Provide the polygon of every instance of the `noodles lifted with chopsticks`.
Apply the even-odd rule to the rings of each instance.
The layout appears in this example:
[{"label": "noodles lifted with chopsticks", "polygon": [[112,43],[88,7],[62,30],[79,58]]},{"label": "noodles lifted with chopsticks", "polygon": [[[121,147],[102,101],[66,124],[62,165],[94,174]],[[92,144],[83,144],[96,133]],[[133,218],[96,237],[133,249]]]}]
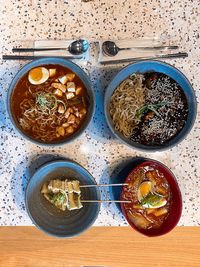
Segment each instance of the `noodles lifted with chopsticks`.
[{"label": "noodles lifted with chopsticks", "polygon": [[116,130],[121,132],[124,136],[128,138],[131,136],[133,129],[140,121],[136,115],[137,110],[144,105],[145,101],[145,93],[144,95],[145,88],[143,84],[143,74],[134,74],[125,80],[117,87],[111,98],[109,109],[110,107],[110,114],[114,124]]}]

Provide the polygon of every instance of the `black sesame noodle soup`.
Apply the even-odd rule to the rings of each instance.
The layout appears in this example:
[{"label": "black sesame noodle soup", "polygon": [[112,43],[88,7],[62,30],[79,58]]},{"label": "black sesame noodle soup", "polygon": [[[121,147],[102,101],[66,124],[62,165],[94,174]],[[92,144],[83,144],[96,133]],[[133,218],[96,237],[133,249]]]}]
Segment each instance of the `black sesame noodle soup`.
[{"label": "black sesame noodle soup", "polygon": [[182,89],[176,81],[164,74],[156,72],[150,72],[142,74],[133,74],[121,83],[116,89],[112,95],[109,108],[111,117],[113,121],[116,130],[122,133],[127,138],[135,142],[147,145],[161,145],[166,143],[177,135],[185,125],[188,114],[188,107],[186,98]]}]

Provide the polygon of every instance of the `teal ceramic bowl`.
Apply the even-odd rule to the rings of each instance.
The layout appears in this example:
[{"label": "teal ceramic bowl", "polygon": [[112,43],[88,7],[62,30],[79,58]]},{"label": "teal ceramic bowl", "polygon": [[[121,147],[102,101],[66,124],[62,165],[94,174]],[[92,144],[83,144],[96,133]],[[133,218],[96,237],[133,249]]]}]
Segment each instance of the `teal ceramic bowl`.
[{"label": "teal ceramic bowl", "polygon": [[[67,238],[79,235],[88,229],[95,221],[99,213],[100,207],[100,203],[83,203],[83,207],[78,210],[67,211],[62,211],[58,209],[45,199],[41,192],[41,188],[44,183],[56,178],[63,179],[79,180],[81,185],[87,184],[88,185],[95,185],[96,183],[94,179],[90,173],[80,165],[71,161],[61,160],[57,160],[48,163],[39,168],[31,178],[26,188],[25,199],[26,209],[33,223],[41,230],[47,234],[57,237],[63,238]],[[98,187],[85,188],[81,188],[81,199],[88,200],[100,200],[100,193]]]},{"label": "teal ceramic bowl", "polygon": [[[124,143],[129,146],[135,149],[147,152],[161,151],[172,148],[181,142],[185,138],[192,128],[195,121],[197,110],[197,103],[195,94],[193,89],[190,83],[184,74],[174,67],[166,63],[158,61],[153,61],[147,60],[131,64],[122,69],[114,78],[107,87],[104,100],[104,109],[107,122],[110,129],[115,136],[117,138]],[[154,146],[150,145],[144,145],[130,140],[126,138],[119,132],[115,130],[109,111],[109,107],[110,99],[113,93],[120,83],[132,74],[135,73],[145,73],[147,72],[157,72],[162,73],[170,77],[178,83],[182,89],[186,97],[188,106],[188,114],[186,122],[184,126],[178,134],[173,138],[167,142],[161,145]]]},{"label": "teal ceramic bowl", "polygon": [[[87,127],[90,122],[91,121],[94,114],[95,106],[95,96],[88,76],[87,75],[79,66],[72,62],[63,58],[54,57],[56,58],[51,57],[53,58],[44,58],[36,60],[33,61],[23,66],[16,75],[13,79],[9,87],[7,101],[7,108],[9,116],[14,127],[24,138],[36,144],[41,145],[46,145],[51,146],[60,145],[68,143],[72,141],[81,135]],[[86,118],[81,126],[79,130],[69,137],[65,139],[60,141],[56,141],[51,143],[47,143],[34,139],[30,136],[25,133],[20,127],[13,113],[12,114],[11,104],[11,100],[13,91],[16,85],[21,78],[22,77],[33,68],[41,66],[48,64],[55,64],[63,66],[69,69],[77,75],[81,80],[85,86],[86,90],[87,90],[89,107],[88,108],[88,112]]]}]

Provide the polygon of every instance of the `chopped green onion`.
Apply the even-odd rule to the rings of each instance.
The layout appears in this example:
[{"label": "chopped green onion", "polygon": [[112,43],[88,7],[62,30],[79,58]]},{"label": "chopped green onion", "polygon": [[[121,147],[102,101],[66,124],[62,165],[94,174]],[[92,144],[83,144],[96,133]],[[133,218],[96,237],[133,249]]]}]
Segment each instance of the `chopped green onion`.
[{"label": "chopped green onion", "polygon": [[153,207],[151,206],[156,206],[156,204],[158,204],[163,197],[162,195],[149,193],[146,197],[141,200],[141,205],[144,206],[144,205],[146,206]]},{"label": "chopped green onion", "polygon": [[142,117],[144,113],[148,112],[150,110],[154,112],[157,116],[160,116],[159,112],[157,110],[162,107],[168,104],[167,102],[160,102],[156,104],[148,104],[144,105],[137,110],[136,112],[136,116],[138,119],[142,119],[140,118]]}]

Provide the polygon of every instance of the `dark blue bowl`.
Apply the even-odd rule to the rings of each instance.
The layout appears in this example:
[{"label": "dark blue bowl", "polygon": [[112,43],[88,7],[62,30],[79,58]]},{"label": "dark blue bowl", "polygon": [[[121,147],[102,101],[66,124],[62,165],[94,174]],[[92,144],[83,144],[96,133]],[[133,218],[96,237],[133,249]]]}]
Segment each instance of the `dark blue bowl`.
[{"label": "dark blue bowl", "polygon": [[[170,148],[176,145],[182,141],[191,130],[195,121],[197,110],[197,106],[196,97],[193,89],[190,83],[184,74],[174,67],[164,62],[156,61],[144,60],[146,61],[142,61],[135,63],[131,64],[122,69],[114,78],[108,86],[106,90],[104,102],[104,109],[107,122],[109,127],[114,135],[123,142],[133,148],[143,151],[149,152],[158,151],[162,151]],[[110,99],[114,91],[121,82],[134,73],[144,73],[147,72],[159,72],[169,76],[177,82],[181,87],[186,97],[189,111],[186,123],[182,129],[174,138],[162,145],[158,146],[149,146],[137,143],[130,140],[126,138],[119,132],[115,130],[109,111],[109,107]]]},{"label": "dark blue bowl", "polygon": [[[86,128],[90,122],[94,114],[95,104],[95,96],[93,90],[92,90],[90,81],[88,76],[87,75],[79,66],[72,62],[63,58],[57,58],[51,57],[53,58],[44,58],[36,60],[33,61],[23,66],[16,75],[13,79],[9,87],[7,101],[7,108],[9,115],[10,118],[15,128],[23,137],[36,144],[42,145],[46,145],[51,146],[60,145],[68,143],[81,135]],[[53,143],[48,143],[48,144],[38,140],[33,139],[32,137],[27,135],[20,127],[18,123],[12,113],[11,106],[11,101],[12,93],[17,83],[20,79],[23,76],[33,68],[46,64],[57,64],[65,67],[71,70],[81,79],[87,90],[87,92],[89,99],[89,104],[87,116],[80,128],[80,129],[71,136],[66,138],[66,139],[60,141],[56,141]]]},{"label": "dark blue bowl", "polygon": [[[42,185],[46,182],[57,178],[64,179],[68,178],[72,180],[75,179],[79,180],[81,185],[86,184],[96,184],[95,180],[89,172],[77,163],[66,160],[56,160],[48,163],[39,168],[31,178],[26,188],[25,201],[27,211],[34,224],[41,230],[50,235],[58,237],[71,237],[79,235],[86,230],[93,224],[97,217],[100,209],[100,203],[83,203],[83,208],[77,210],[67,211],[61,211],[48,202],[40,192]],[[99,187],[81,188],[81,198],[87,200],[100,200],[100,192],[98,188]]]}]

